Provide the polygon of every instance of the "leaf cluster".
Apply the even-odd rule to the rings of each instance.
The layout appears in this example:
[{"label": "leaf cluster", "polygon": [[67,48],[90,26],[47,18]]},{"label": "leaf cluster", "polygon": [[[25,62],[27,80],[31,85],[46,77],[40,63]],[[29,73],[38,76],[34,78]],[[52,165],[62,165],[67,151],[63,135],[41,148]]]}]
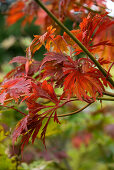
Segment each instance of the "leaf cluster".
[{"label": "leaf cluster", "polygon": [[[36,137],[40,130],[42,131],[40,138],[45,146],[45,136],[48,125],[51,118],[53,118],[54,122],[59,123],[57,111],[62,107],[68,103],[72,102],[77,100],[86,102],[87,104],[82,110],[97,100],[98,97],[102,97],[105,92],[105,87],[110,86],[108,87],[113,88],[112,85],[96,66],[94,62],[92,61],[84,54],[82,49],[64,32],[62,36],[55,33],[56,29],[49,25],[46,32],[42,35],[35,35],[33,40],[30,45],[26,50],[26,57],[22,56],[18,56],[13,58],[9,63],[18,63],[17,67],[7,73],[0,85],[0,100],[1,106],[14,109],[19,112],[24,116],[18,123],[13,133],[13,145],[19,136],[23,137],[21,141],[22,145],[21,146],[22,152],[25,144],[28,144],[31,138],[33,144]],[[114,22],[107,17],[107,13],[103,14],[95,14],[89,13],[87,17],[83,19],[79,26],[79,29],[75,30],[71,30],[71,32],[91,53],[95,55],[102,51],[102,47],[105,46],[112,47],[114,44],[108,40],[99,40],[99,35],[112,25]],[[107,74],[107,76],[111,76],[110,70],[113,65],[112,60],[104,59],[103,57],[97,56],[96,59],[102,66],[110,65],[108,70],[104,68]],[[42,61],[38,61],[34,60],[34,55],[43,45],[47,51]],[[11,8],[10,13],[12,14],[15,10],[19,15],[17,17],[21,18],[25,13],[21,10],[24,6],[23,1],[17,1],[19,4],[18,9],[16,4],[15,8]],[[27,114],[15,108],[15,106],[11,104],[13,99],[18,105],[24,102],[26,104]],[[61,15],[67,11],[73,5],[70,0],[71,5],[66,10],[65,1],[61,1],[60,6]],[[29,13],[29,9],[33,9],[33,12],[37,12],[32,7],[36,3],[31,1],[25,11]],[[33,13],[31,13],[31,16],[28,15],[23,22],[24,25],[26,21],[30,22],[33,18]],[[57,94],[57,88],[61,88],[61,94]],[[62,6],[64,7],[62,11]],[[17,9],[20,11],[18,13]],[[18,19],[16,17],[15,21]]]}]

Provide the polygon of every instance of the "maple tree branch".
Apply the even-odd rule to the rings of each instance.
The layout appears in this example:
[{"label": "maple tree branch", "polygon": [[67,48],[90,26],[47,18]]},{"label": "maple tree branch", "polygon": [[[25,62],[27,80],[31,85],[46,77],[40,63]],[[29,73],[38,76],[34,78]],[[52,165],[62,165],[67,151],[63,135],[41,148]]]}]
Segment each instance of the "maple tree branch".
[{"label": "maple tree branch", "polygon": [[88,55],[88,56],[94,63],[102,73],[107,79],[110,83],[113,87],[114,86],[114,82],[110,76],[108,75],[107,77],[107,73],[103,67],[102,69],[102,66],[100,64],[89,51],[75,36],[66,28],[68,27],[65,27],[65,26],[62,22],[58,20],[56,16],[52,14],[53,13],[46,8],[48,7],[44,7],[46,6],[39,0],[35,0],[35,1],[48,15],[62,28],[72,39],[73,40],[74,40],[83,51],[84,53]]},{"label": "maple tree branch", "polygon": [[[76,114],[80,112],[93,103],[95,103],[93,102],[91,103],[89,103],[82,108],[76,111],[69,113],[65,114],[57,115],[59,117],[63,117],[71,115]],[[108,101],[114,101],[114,98],[105,98],[103,97],[104,98],[100,97],[97,97],[97,100],[106,100],[107,101],[107,99],[109,100]],[[59,106],[60,107],[61,107],[67,103],[69,102],[76,101],[74,100],[69,100],[71,101],[67,101]],[[52,117],[53,119],[53,116]]]},{"label": "maple tree branch", "polygon": [[58,115],[56,116],[60,117],[64,117],[76,114],[82,111],[92,104],[93,103],[89,103],[87,104],[83,107],[80,109],[70,113]]},{"label": "maple tree branch", "polygon": [[[78,110],[70,113],[58,115],[56,116],[60,117],[64,117],[76,114],[82,111],[91,105],[93,102],[91,103],[89,103],[85,105],[85,106]],[[107,98],[101,98],[99,96],[97,100],[107,100]],[[108,98],[108,101],[114,101],[114,98]],[[54,118],[54,116],[51,117]]]},{"label": "maple tree branch", "polygon": [[[82,111],[92,104],[93,103],[89,103],[87,104],[83,107],[80,109],[73,112],[59,115],[56,116],[58,117],[64,117],[73,115],[78,113]],[[49,118],[49,116],[44,117],[47,118]],[[54,118],[54,116],[51,116],[51,118]]]},{"label": "maple tree branch", "polygon": [[[96,100],[103,100],[110,101],[114,101],[114,98],[104,97],[96,97]],[[109,92],[105,91],[104,93],[103,91],[103,94],[109,96],[114,97],[114,93]],[[70,98],[75,98],[75,101],[80,99],[76,98],[78,97],[73,96],[73,97]],[[56,95],[59,97],[60,97],[60,95]],[[66,99],[65,97],[64,100]]]},{"label": "maple tree branch", "polygon": [[[114,98],[102,97],[96,97],[96,100],[101,100],[114,101]],[[109,92],[105,91],[104,93],[103,91],[103,94],[109,96],[114,97],[114,93]],[[7,102],[13,101],[11,100],[15,100],[12,98],[11,98],[4,100],[5,104]],[[51,101],[47,101],[41,104],[46,104],[50,102]],[[19,97],[25,97],[27,95],[22,95]],[[80,100],[78,98],[74,97],[72,97],[76,99],[74,100]],[[60,97],[60,95],[56,95],[59,97]]]},{"label": "maple tree branch", "polygon": [[102,97],[98,97],[95,99],[100,100],[101,100],[104,101],[102,100],[109,101],[114,101],[114,98]]},{"label": "maple tree branch", "polygon": [[109,96],[114,97],[114,93],[109,92],[105,91],[104,93],[103,91],[103,94]]}]

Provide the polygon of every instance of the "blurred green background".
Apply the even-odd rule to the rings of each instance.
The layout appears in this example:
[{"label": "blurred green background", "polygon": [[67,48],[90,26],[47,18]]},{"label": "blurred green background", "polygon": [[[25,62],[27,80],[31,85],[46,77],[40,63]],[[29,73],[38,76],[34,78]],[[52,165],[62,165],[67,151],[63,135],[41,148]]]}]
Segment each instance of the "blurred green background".
[{"label": "blurred green background", "polygon": [[[23,157],[21,157],[20,144],[20,140],[16,144],[13,150],[12,143],[12,132],[14,128],[17,123],[22,117],[19,113],[11,109],[7,109],[0,107],[0,170],[114,170],[114,109],[112,101],[104,101],[101,103],[98,101],[79,114],[59,119],[62,124],[58,125],[52,121],[50,123],[46,135],[46,139],[47,151],[44,147],[39,138],[35,141],[34,145],[30,144],[26,146],[23,153]],[[14,65],[9,65],[8,63],[13,57],[18,56],[25,56],[25,50],[30,44],[35,34],[40,34],[40,28],[32,23],[31,25],[26,25],[25,29],[20,27],[21,21],[18,22],[10,27],[7,28],[5,24],[5,20],[3,15],[0,15],[0,81],[2,81],[4,75],[14,67]],[[85,104],[82,102],[75,102],[64,107],[59,110],[59,113],[68,113],[80,108]],[[37,60],[41,60],[46,50],[42,47],[36,55],[35,57]],[[24,104],[21,104],[19,109],[24,111],[25,107]],[[67,24],[71,21],[66,21],[67,26],[72,24]]]}]

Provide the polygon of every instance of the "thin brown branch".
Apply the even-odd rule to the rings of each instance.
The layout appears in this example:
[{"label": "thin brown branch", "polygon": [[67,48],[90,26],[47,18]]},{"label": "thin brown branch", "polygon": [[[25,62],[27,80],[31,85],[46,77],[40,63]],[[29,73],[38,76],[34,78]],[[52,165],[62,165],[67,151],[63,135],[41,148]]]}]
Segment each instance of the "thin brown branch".
[{"label": "thin brown branch", "polygon": [[[109,92],[105,91],[104,93],[103,91],[103,94],[109,96],[114,97],[114,93]],[[4,104],[5,103],[9,102],[15,99],[12,98],[4,100]],[[104,100],[104,97],[97,97],[96,100]],[[106,98],[105,96],[105,100],[109,101],[107,100],[111,101],[109,100],[114,100],[113,98]],[[51,101],[45,101],[47,102],[42,102],[42,104],[46,104],[50,102]],[[74,100],[80,100],[74,96],[75,97],[71,97],[76,99]],[[25,97],[27,95],[22,95],[19,97]],[[59,97],[62,95],[57,95]],[[63,99],[66,100],[66,98]],[[32,93],[31,92],[31,94],[32,94]]]},{"label": "thin brown branch", "polygon": [[[87,104],[83,107],[80,109],[70,113],[58,115],[56,116],[60,117],[64,117],[73,115],[78,113],[82,111],[92,104],[93,103],[89,103]],[[53,118],[53,117],[52,116],[52,118]]]},{"label": "thin brown branch", "polygon": [[114,101],[114,98],[108,98],[102,97],[98,97],[97,100],[104,101]]},{"label": "thin brown branch", "polygon": [[104,93],[103,91],[103,94],[109,96],[114,97],[114,93],[109,92],[105,91]]}]

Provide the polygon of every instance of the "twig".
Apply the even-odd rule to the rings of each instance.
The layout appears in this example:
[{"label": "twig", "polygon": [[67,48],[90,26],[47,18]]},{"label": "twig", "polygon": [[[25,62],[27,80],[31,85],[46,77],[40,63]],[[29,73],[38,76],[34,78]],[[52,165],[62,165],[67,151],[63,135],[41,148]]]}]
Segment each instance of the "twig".
[{"label": "twig", "polygon": [[[89,103],[87,104],[83,107],[80,109],[70,113],[58,115],[56,116],[60,117],[64,117],[73,115],[78,113],[82,111],[92,104],[93,103]],[[52,118],[53,118],[53,117],[52,116]]]},{"label": "twig", "polygon": [[104,101],[102,100],[109,101],[114,101],[114,98],[108,98],[102,97],[98,97],[97,100],[101,100]]},{"label": "twig", "polygon": [[[112,98],[101,97],[97,97],[96,100],[101,100],[114,101],[114,99]],[[109,92],[105,91],[104,93],[103,91],[103,94],[109,96],[114,97],[114,93]],[[11,98],[9,99],[4,100],[5,104],[7,102],[9,102],[15,99]],[[49,100],[49,102],[47,101],[42,103],[42,104],[46,104],[50,102]],[[25,97],[27,95],[22,95],[19,97]],[[75,96],[71,98],[75,98],[75,100],[78,100],[78,97],[77,99]],[[56,95],[59,97],[60,97],[60,95]],[[66,98],[65,97],[65,99],[66,99]]]},{"label": "twig", "polygon": [[105,91],[104,93],[103,91],[103,94],[109,96],[114,97],[114,93],[109,92]]}]

